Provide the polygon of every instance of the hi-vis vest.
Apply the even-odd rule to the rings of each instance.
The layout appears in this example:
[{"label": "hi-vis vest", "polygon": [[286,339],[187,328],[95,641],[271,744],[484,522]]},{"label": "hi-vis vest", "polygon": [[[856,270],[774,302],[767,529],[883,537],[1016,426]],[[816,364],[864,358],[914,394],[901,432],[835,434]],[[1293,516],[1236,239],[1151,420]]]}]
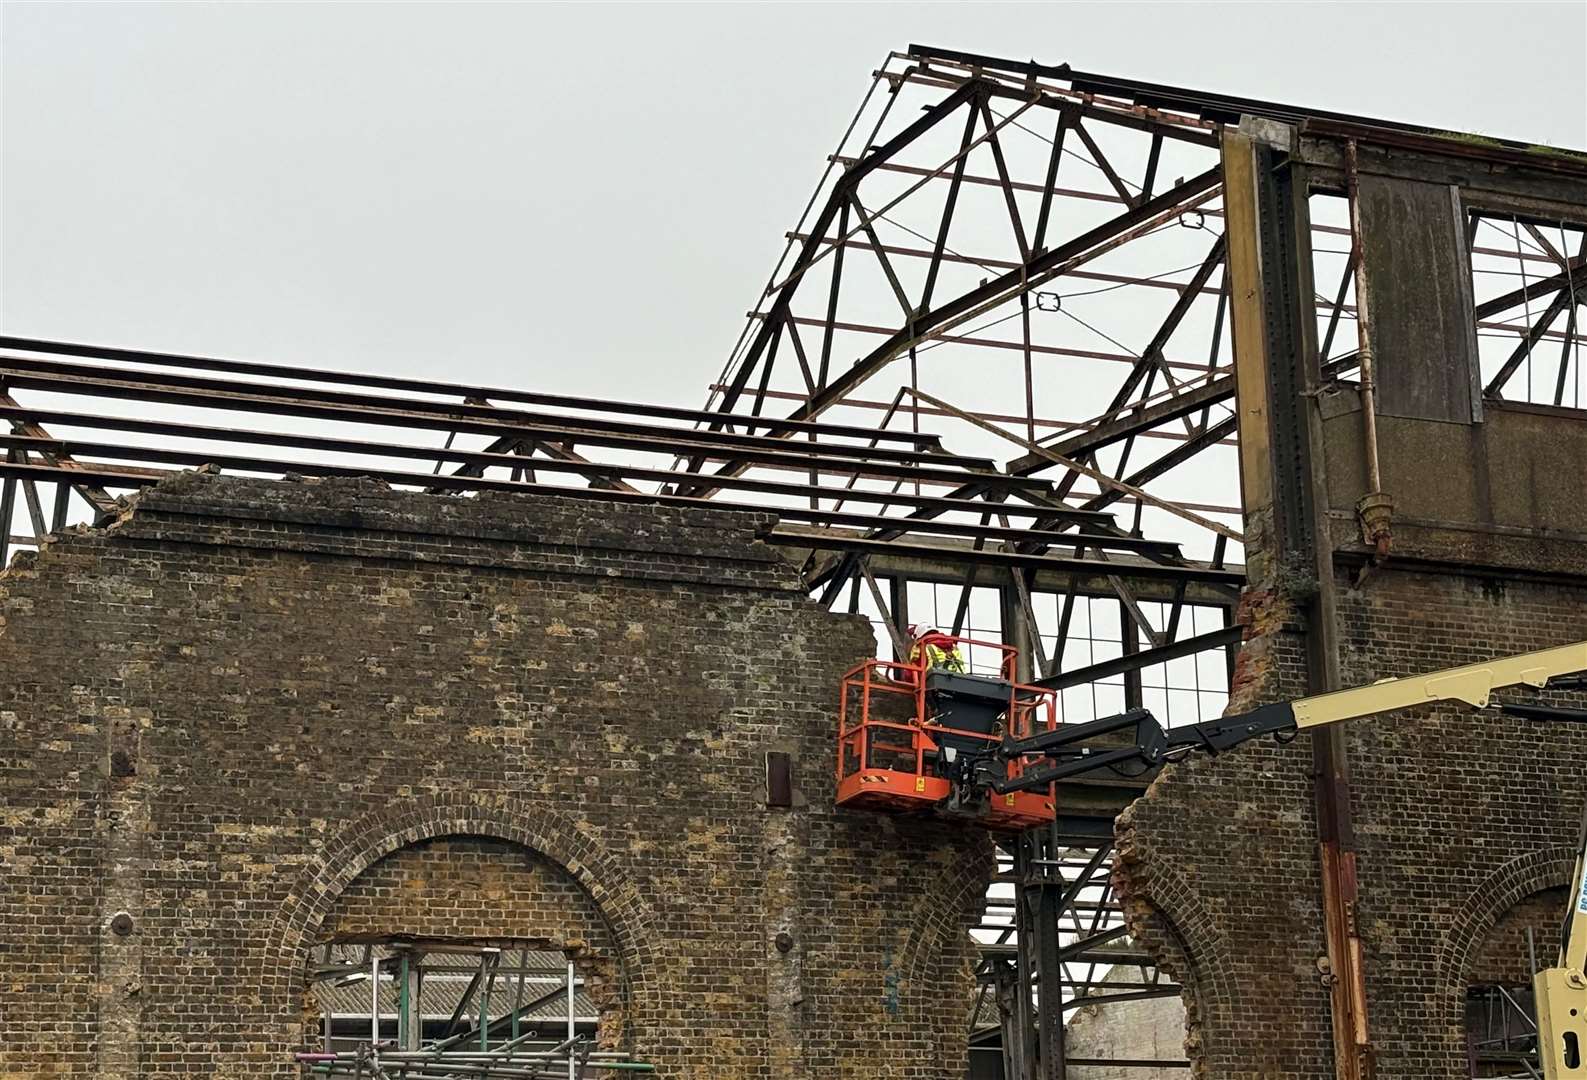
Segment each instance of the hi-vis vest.
[{"label": "hi-vis vest", "polygon": [[[947,650],[929,641],[924,644],[928,668],[940,668],[957,673],[962,673],[966,670],[963,660],[956,646],[950,646]],[[922,642],[916,642],[911,649],[909,659],[913,663],[919,656]]]}]

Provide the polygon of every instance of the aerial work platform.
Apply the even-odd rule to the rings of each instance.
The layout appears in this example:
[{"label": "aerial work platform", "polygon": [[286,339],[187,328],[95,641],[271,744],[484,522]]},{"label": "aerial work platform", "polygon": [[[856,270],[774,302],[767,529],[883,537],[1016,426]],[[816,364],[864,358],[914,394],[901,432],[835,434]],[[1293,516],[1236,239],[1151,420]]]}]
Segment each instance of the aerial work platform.
[{"label": "aerial work platform", "polygon": [[[969,819],[992,830],[1017,831],[1054,821],[1057,812],[1051,790],[988,794],[966,800],[965,770],[1008,737],[1022,739],[1057,727],[1057,692],[1016,681],[1017,650],[1000,643],[946,636],[947,643],[997,651],[1000,659],[995,674],[963,672],[932,665],[927,649],[906,661],[870,660],[848,671],[841,684],[837,803],[846,807],[895,813],[939,813]],[[1024,761],[1007,762],[1010,779],[1023,774]]]}]

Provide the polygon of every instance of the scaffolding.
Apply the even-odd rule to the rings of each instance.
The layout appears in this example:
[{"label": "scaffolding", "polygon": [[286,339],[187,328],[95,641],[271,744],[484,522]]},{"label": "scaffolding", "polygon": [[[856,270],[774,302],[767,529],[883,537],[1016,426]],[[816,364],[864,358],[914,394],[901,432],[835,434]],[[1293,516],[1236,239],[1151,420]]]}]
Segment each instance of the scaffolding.
[{"label": "scaffolding", "polygon": [[463,1080],[467,1078],[527,1080],[586,1080],[590,1078],[654,1073],[654,1066],[629,1059],[627,1055],[591,1050],[587,1040],[575,1037],[544,1051],[526,1051],[516,1042],[509,1042],[489,1052],[431,1050],[408,1052],[365,1047],[348,1053],[299,1053],[294,1056],[308,1076],[367,1077],[371,1080]]},{"label": "scaffolding", "polygon": [[309,977],[311,999],[320,1013],[320,1049],[294,1054],[307,1076],[340,1076],[424,1080],[499,1077],[569,1080],[654,1071],[628,1053],[600,1045],[598,1012],[572,959],[519,942],[466,942],[398,937],[330,942],[321,946]]}]

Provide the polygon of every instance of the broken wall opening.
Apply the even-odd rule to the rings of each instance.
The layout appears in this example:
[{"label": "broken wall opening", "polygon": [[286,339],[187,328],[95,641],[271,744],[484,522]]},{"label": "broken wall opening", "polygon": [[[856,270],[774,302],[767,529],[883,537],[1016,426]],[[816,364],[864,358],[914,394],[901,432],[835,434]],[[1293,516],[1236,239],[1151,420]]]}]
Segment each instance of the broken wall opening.
[{"label": "broken wall opening", "polygon": [[[1181,988],[1129,934],[1112,876],[1114,818],[1148,783],[1150,776],[1106,773],[1060,784],[1057,836],[1000,844],[998,876],[988,891],[974,935],[980,953],[977,994],[969,1015],[972,1076],[1015,1077],[1041,1065],[1040,1027],[1054,1014],[1067,1031],[1075,1017],[1086,1017],[1065,1056],[1079,1076],[1113,1068],[1183,1074],[1186,1011]],[[1022,584],[988,571],[955,582],[874,570],[853,576],[846,591],[849,609],[868,618],[881,657],[894,655],[893,635],[914,623],[1016,646],[1030,679],[1044,679],[1058,690],[1063,723],[1076,723],[1146,706],[1169,728],[1221,715],[1227,701],[1233,665],[1233,601],[1208,590],[1157,590],[1139,583],[1071,582],[1066,589],[1032,575]],[[1043,1007],[1037,943],[1045,936],[1054,944],[1052,1010]],[[1178,1035],[1142,1041],[1134,1032],[1141,1022]],[[977,646],[966,648],[973,669]]]}]

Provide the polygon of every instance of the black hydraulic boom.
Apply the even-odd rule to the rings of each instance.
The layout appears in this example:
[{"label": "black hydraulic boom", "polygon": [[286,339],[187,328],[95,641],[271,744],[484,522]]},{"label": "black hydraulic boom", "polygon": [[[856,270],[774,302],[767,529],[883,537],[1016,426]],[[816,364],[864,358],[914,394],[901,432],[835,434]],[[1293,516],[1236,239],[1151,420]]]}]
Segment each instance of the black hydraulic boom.
[{"label": "black hydraulic boom", "polygon": [[[1267,735],[1281,736],[1298,731],[1293,709],[1286,703],[1265,706],[1252,712],[1169,729],[1162,726],[1150,709],[1136,709],[1088,722],[1068,725],[1021,740],[1006,739],[994,752],[995,759],[983,763],[990,788],[999,794],[1039,789],[1055,781],[1104,769],[1122,771],[1148,769],[1202,750],[1214,756],[1251,739]],[[1048,757],[1048,763],[1031,768],[1010,779],[1001,764],[1015,758]],[[1133,742],[1116,746],[1095,747],[1084,744],[1133,729]]]},{"label": "black hydraulic boom", "polygon": [[[1486,709],[1492,689],[1515,685],[1559,689],[1587,689],[1587,642],[1549,650],[1275,704],[1189,725],[1166,729],[1148,709],[1135,709],[1084,723],[1070,724],[1022,739],[1006,738],[992,750],[982,752],[963,772],[973,782],[999,794],[1041,789],[1056,781],[1100,770],[1141,771],[1203,751],[1213,756],[1255,738],[1270,736],[1282,740],[1306,729],[1436,701],[1455,700]],[[1537,720],[1587,722],[1587,712],[1536,705],[1508,704],[1499,707],[1507,714]],[[1008,761],[1041,757],[1048,761],[1010,776]],[[1133,736],[1124,742],[1118,737],[1127,731]]]}]

